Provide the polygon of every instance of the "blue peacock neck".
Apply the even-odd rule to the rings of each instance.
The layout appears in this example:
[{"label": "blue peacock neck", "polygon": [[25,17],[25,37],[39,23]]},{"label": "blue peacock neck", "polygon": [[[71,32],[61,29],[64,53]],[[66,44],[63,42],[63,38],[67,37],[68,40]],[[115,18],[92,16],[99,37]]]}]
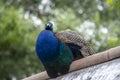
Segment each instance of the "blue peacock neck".
[{"label": "blue peacock neck", "polygon": [[42,62],[47,63],[48,63],[55,60],[57,57],[59,53],[58,54],[59,49],[58,45],[59,47],[59,42],[57,38],[55,37],[53,32],[49,30],[43,30],[39,35],[37,40],[36,47],[36,51],[38,56],[41,60]]}]

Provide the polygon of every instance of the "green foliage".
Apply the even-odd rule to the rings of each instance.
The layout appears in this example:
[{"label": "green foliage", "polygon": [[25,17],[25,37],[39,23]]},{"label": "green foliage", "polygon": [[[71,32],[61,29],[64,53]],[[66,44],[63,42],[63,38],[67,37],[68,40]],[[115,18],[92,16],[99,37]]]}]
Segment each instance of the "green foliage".
[{"label": "green foliage", "polygon": [[111,8],[112,9],[116,8],[117,9],[119,10],[120,6],[120,1],[118,0],[106,0],[106,1]]},{"label": "green foliage", "polygon": [[1,61],[0,70],[0,78],[1,80],[6,79],[4,80],[9,80],[14,77],[20,78],[20,76],[24,76],[24,74],[29,75],[33,73],[31,72],[37,72],[37,70],[39,71],[43,69],[40,62],[38,61],[36,56],[35,53],[35,42],[37,34],[35,34],[35,31],[30,31],[34,29],[34,27],[32,21],[28,20],[23,18],[23,15],[21,15],[22,11],[21,10],[17,11],[12,7],[8,8],[6,8],[3,6],[1,6],[0,13],[0,63]]}]

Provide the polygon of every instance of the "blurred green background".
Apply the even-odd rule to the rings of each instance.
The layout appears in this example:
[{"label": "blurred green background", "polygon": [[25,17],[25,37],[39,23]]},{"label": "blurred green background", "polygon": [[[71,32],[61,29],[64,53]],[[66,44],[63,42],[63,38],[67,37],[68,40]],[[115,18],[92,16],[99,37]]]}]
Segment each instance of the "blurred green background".
[{"label": "blurred green background", "polygon": [[38,73],[44,70],[44,68],[41,63],[38,59],[35,52],[35,46],[37,35],[38,35],[40,31],[44,29],[44,24],[49,20],[53,22],[54,24],[54,31],[58,31],[67,29],[71,29],[77,32],[90,42],[90,44],[94,49],[97,52],[101,51],[120,45],[120,0],[0,0],[0,80],[19,80],[27,76],[29,76],[33,74]]}]

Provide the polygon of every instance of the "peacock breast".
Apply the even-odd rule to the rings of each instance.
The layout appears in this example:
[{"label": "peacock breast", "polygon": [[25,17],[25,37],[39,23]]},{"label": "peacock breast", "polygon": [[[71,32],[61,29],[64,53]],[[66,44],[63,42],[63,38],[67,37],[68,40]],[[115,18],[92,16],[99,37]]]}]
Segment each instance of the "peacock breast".
[{"label": "peacock breast", "polygon": [[37,54],[41,61],[45,63],[46,62],[47,63],[55,60],[57,57],[59,53],[58,52],[58,41],[56,37],[55,37],[53,32],[48,30],[45,30],[41,32],[38,37],[36,44],[36,50]]}]

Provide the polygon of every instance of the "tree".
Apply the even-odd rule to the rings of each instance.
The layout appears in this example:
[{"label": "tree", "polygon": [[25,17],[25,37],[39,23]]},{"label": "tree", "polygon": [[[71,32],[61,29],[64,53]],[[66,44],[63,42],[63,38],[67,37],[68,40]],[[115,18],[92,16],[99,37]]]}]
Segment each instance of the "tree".
[{"label": "tree", "polygon": [[34,48],[36,38],[38,33],[36,35],[35,31],[39,32],[37,30],[33,31],[31,30],[34,30],[34,26],[31,20],[25,19],[22,16],[24,15],[21,15],[22,11],[21,9],[17,11],[14,7],[9,7],[0,6],[1,7],[0,16],[0,38],[1,36],[0,43],[0,59],[1,63],[0,68],[0,79],[3,80],[11,80],[13,78],[20,79],[21,77],[19,76],[24,76],[24,74],[29,75],[33,73],[31,72],[36,72],[43,69],[43,67],[39,61],[37,60],[37,56],[35,54],[35,46]]}]

